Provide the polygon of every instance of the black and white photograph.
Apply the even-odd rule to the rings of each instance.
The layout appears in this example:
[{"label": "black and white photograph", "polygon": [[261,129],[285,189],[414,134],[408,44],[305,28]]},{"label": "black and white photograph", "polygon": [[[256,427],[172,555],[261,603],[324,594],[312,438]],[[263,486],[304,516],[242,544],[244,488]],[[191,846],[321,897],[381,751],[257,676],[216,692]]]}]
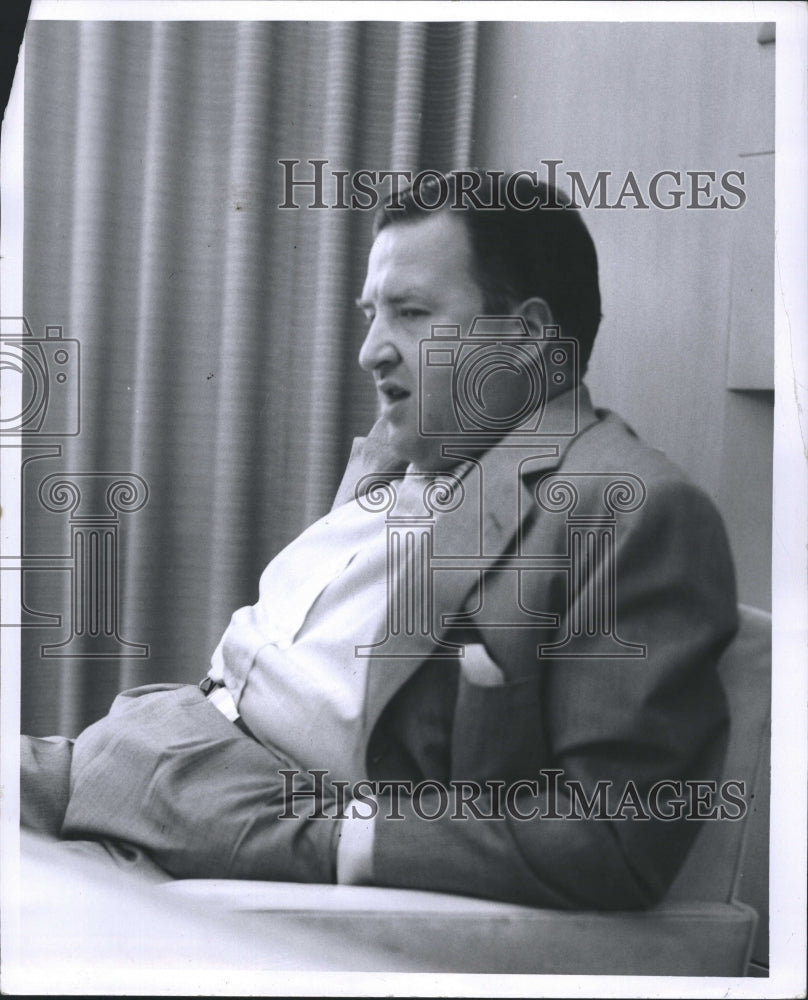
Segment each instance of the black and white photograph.
[{"label": "black and white photograph", "polygon": [[807,599],[806,72],[808,12],[797,3],[310,3],[33,0],[25,22],[2,131],[0,287],[0,640],[2,652],[2,989],[13,995],[805,996]]}]

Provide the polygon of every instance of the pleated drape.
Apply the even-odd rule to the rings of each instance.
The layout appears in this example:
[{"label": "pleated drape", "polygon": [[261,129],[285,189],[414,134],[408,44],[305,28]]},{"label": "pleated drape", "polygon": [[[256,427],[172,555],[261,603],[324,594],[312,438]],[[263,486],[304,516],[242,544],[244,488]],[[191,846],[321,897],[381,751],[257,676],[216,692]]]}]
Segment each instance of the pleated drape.
[{"label": "pleated drape", "polygon": [[119,631],[123,639],[148,646],[148,656],[87,659],[42,656],[42,646],[63,641],[70,631],[68,568],[25,573],[24,598],[31,609],[63,615],[61,627],[25,629],[22,672],[22,727],[25,732],[74,734],[106,711],[115,692],[138,683],[199,680],[233,609],[256,599],[259,573],[276,552],[328,508],[353,437],[369,428],[375,407],[370,386],[355,363],[363,333],[353,302],[361,287],[370,242],[371,212],[278,208],[284,199],[282,159],[299,159],[298,174],[311,176],[310,158],[328,159],[328,170],[450,168],[469,165],[473,151],[477,27],[469,24],[186,22],[31,22],[26,37],[24,310],[35,336],[54,323],[81,344],[81,434],[61,440],[61,456],[31,447],[24,477],[26,553],[69,554],[70,528],[66,514],[44,510],[36,491],[44,477],[56,473],[133,473],[148,484],[148,502],[139,512],[119,514]]}]

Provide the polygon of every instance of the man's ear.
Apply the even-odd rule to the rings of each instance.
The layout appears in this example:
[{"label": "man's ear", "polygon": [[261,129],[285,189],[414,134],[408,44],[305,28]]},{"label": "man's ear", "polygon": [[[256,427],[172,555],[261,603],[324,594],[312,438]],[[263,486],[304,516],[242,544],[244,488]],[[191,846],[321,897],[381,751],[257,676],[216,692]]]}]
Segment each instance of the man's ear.
[{"label": "man's ear", "polygon": [[533,297],[524,301],[516,311],[520,315],[526,320],[531,336],[540,337],[544,326],[553,325],[555,322],[550,308],[547,302],[539,297]]}]

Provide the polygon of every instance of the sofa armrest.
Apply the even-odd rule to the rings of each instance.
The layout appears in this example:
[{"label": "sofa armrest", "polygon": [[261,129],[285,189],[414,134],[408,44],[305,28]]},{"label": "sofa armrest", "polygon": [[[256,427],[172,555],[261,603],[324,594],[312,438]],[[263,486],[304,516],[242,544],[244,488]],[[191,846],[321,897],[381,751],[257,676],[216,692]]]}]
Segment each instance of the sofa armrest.
[{"label": "sofa armrest", "polygon": [[346,959],[350,959],[352,942],[359,941],[389,954],[394,969],[397,956],[405,955],[424,972],[627,975],[740,976],[745,973],[757,918],[753,909],[741,903],[664,903],[644,912],[619,913],[554,911],[437,893],[373,887],[220,880],[180,880],[161,885],[157,891],[229,914],[249,915],[257,934],[277,935],[285,918],[345,943]]}]

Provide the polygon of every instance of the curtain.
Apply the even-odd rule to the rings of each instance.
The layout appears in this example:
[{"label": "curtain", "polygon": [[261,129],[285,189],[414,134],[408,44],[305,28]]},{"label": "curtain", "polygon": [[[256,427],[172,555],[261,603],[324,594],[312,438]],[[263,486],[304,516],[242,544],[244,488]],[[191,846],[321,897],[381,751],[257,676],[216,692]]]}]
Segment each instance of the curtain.
[{"label": "curtain", "polygon": [[[326,181],[334,171],[468,167],[474,138],[476,25],[354,22],[31,22],[26,33],[24,312],[35,339],[58,326],[70,357],[70,387],[80,369],[78,402],[61,395],[51,370],[51,411],[42,434],[28,436],[22,482],[24,518],[22,731],[73,735],[106,712],[116,692],[141,683],[199,681],[233,609],[256,600],[259,573],[274,554],[329,507],[354,435],[365,433],[375,415],[372,388],[355,363],[363,334],[355,314],[371,239],[372,212],[279,208],[285,198],[283,159],[297,159],[296,177],[313,176],[310,159],[327,159]],[[53,368],[58,331],[51,330],[45,363]],[[295,199],[305,206],[312,198],[300,188]],[[67,407],[60,433],[58,406]]]}]

